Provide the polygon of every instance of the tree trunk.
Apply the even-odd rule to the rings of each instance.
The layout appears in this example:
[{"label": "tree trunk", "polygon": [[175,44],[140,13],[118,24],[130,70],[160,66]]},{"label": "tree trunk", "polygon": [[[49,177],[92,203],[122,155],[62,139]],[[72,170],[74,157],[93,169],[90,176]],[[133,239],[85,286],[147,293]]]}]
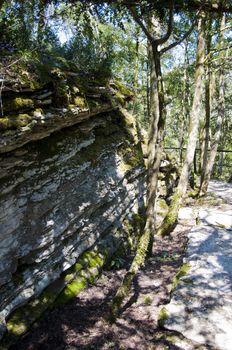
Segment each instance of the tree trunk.
[{"label": "tree trunk", "polygon": [[[112,322],[117,318],[123,301],[128,294],[133,280],[139,269],[144,264],[148,251],[152,251],[153,235],[155,231],[156,217],[155,209],[159,171],[162,154],[162,144],[164,133],[165,120],[166,114],[164,104],[164,92],[160,59],[160,54],[158,50],[158,46],[153,41],[152,46],[151,75],[150,80],[151,84],[150,103],[151,114],[150,129],[148,145],[148,160],[147,183],[147,197],[146,222],[138,243],[136,254],[131,265],[122,282],[110,306],[110,312],[107,318]],[[156,22],[156,28],[159,27],[159,23]]]},{"label": "tree trunk", "polygon": [[139,31],[140,33],[139,28],[136,31],[136,39],[135,56],[135,60],[134,77],[134,81],[133,85],[135,93],[135,97],[133,103],[133,108],[132,110],[133,114],[134,114],[137,102],[138,86],[139,68]]},{"label": "tree trunk", "polygon": [[151,118],[150,100],[151,92],[150,94],[151,86],[151,80],[150,82],[151,74],[151,69],[150,64],[152,60],[152,53],[151,46],[149,40],[147,42],[147,56],[148,58],[146,62],[146,89],[147,97],[146,95],[147,101],[147,118],[149,122]]},{"label": "tree trunk", "polygon": [[188,141],[185,161],[182,169],[178,186],[174,194],[170,205],[169,210],[162,224],[156,233],[163,236],[170,233],[175,225],[178,217],[178,213],[182,200],[182,199],[186,192],[188,183],[189,175],[190,170],[193,163],[196,146],[198,135],[198,131],[200,116],[200,109],[202,97],[204,69],[205,49],[205,32],[204,28],[205,20],[203,16],[199,19],[198,28],[198,36],[197,55],[196,60],[195,83],[195,89],[193,103],[190,115],[190,121],[189,136]]},{"label": "tree trunk", "polygon": [[[216,130],[212,144],[208,161],[205,167],[204,175],[203,179],[201,183],[200,191],[200,195],[206,194],[213,167],[215,160],[219,143],[220,142],[222,126],[224,118],[225,112],[225,85],[224,66],[224,62],[225,54],[223,49],[221,52],[221,64],[219,72],[219,95],[218,112],[218,116],[217,121]],[[225,15],[223,15],[221,20],[220,43],[220,47],[223,48],[224,44],[224,33],[223,29],[225,26]]]},{"label": "tree trunk", "polygon": [[[201,192],[202,185],[205,179],[206,170],[208,161],[208,153],[210,137],[210,126],[212,98],[211,94],[212,90],[212,83],[211,70],[210,63],[207,64],[206,73],[205,98],[205,123],[203,132],[203,136],[201,152],[201,173],[200,190]],[[207,52],[206,50],[207,56],[210,54],[211,48],[211,42],[212,38],[211,33],[212,25],[212,21],[211,18],[208,22],[207,31]]]},{"label": "tree trunk", "polygon": [[0,10],[1,10],[5,1],[6,0],[0,0]]},{"label": "tree trunk", "polygon": [[179,147],[179,152],[180,164],[184,163],[183,162],[183,156],[184,138],[185,132],[187,128],[186,125],[188,124],[189,118],[189,92],[190,94],[189,87],[189,77],[187,69],[189,64],[188,51],[188,45],[186,42],[185,47],[185,56],[184,75],[183,90],[182,111],[182,121],[180,130]]},{"label": "tree trunk", "polygon": [[38,26],[38,42],[40,46],[43,42],[45,29],[46,23],[45,5],[45,0],[39,0],[38,9],[39,13],[38,14],[39,19]]}]

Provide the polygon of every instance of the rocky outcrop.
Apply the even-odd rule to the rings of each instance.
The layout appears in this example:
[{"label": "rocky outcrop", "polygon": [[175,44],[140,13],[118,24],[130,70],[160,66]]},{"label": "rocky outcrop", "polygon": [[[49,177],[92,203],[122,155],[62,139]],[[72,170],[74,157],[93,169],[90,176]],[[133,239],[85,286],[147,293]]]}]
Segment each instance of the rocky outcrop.
[{"label": "rocky outcrop", "polygon": [[[127,229],[128,223],[143,205],[144,185],[144,172],[143,157],[134,119],[118,105],[131,96],[120,89],[118,83],[112,83],[105,88],[91,86],[82,94],[79,88],[70,85],[70,104],[56,107],[56,93],[50,85],[33,89],[22,85],[14,87],[6,79],[3,103],[6,113],[0,120],[1,129],[0,144],[0,209],[0,337],[8,327],[9,332],[20,334],[26,330],[25,325],[15,310],[27,304],[30,310],[30,317],[24,313],[28,323],[32,323],[57,297],[63,290],[65,298],[80,284],[79,278],[83,279],[83,268],[77,267],[80,262],[90,269],[89,276],[82,285],[99,273],[99,269],[120,245],[132,239]],[[88,249],[91,259],[83,255]],[[32,311],[32,305],[37,305],[36,312]]]},{"label": "rocky outcrop", "polygon": [[[69,67],[64,71],[58,68],[47,70],[44,79],[34,68],[30,71],[27,66],[17,74],[11,70],[6,72],[1,96],[3,108],[0,123],[0,339],[4,333],[4,344],[8,344],[12,334],[16,336],[23,334],[38,317],[52,305],[62,303],[75,295],[99,274],[102,267],[119,248],[132,249],[136,247],[143,219],[138,213],[144,208],[145,178],[145,169],[140,139],[135,119],[121,107],[133,94],[118,82],[111,82],[105,86],[81,79],[78,73],[72,72]],[[156,206],[161,219],[166,208],[166,200],[170,195],[170,191],[176,180],[175,166],[166,156],[161,165],[160,186],[160,194],[163,198]]]},{"label": "rocky outcrop", "polygon": [[1,156],[1,194],[0,198],[1,216],[0,230],[1,234],[0,293],[0,315],[3,320],[15,309],[43,291],[45,287],[58,278],[62,272],[74,265],[81,254],[87,249],[114,233],[114,241],[119,233],[124,219],[137,211],[142,204],[144,190],[143,185],[144,171],[142,153],[138,143],[132,121],[128,121],[118,110],[113,112],[99,115],[84,123],[65,129],[46,138],[29,144],[14,151]]}]

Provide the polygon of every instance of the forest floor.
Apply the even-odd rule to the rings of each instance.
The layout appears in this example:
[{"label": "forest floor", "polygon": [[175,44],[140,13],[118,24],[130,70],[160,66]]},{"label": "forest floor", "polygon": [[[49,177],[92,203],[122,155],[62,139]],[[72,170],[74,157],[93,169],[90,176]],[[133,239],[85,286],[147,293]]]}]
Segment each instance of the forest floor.
[{"label": "forest floor", "polygon": [[[9,350],[111,350],[171,350],[216,349],[211,346],[200,345],[184,337],[180,332],[166,330],[158,325],[158,318],[161,308],[170,302],[173,280],[183,263],[186,253],[186,246],[191,229],[196,225],[196,216],[199,211],[195,203],[188,208],[184,208],[180,213],[178,224],[170,237],[163,239],[156,238],[153,248],[153,255],[136,277],[133,287],[120,316],[113,325],[107,324],[102,316],[106,313],[108,305],[127,270],[123,269],[104,271],[95,284],[82,291],[79,295],[64,306],[51,311],[35,326],[33,330]],[[215,182],[210,186],[210,191],[215,193],[210,196],[210,206],[218,207],[223,201],[218,199],[221,194],[225,201],[225,190],[221,192],[221,185]],[[209,204],[208,199],[197,204],[203,207]],[[226,190],[231,192],[231,186]],[[228,194],[228,201],[232,196]]]}]

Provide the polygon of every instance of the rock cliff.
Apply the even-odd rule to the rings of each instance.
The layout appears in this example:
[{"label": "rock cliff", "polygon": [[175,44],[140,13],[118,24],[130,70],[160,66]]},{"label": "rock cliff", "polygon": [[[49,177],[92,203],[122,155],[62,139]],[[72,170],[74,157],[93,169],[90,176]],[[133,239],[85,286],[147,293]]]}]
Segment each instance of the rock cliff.
[{"label": "rock cliff", "polygon": [[[0,138],[0,209],[0,332],[2,336],[5,331],[18,335],[24,333],[32,322],[63,293],[63,299],[67,299],[94,277],[108,258],[119,246],[127,241],[132,245],[136,237],[130,237],[127,224],[133,222],[133,217],[143,205],[144,185],[144,172],[143,157],[134,119],[118,105],[131,97],[131,93],[122,89],[118,83],[111,83],[108,87],[90,86],[82,93],[81,88],[72,82],[62,82],[67,86],[62,93],[64,101],[59,104],[59,95],[50,82],[45,86],[32,86],[16,82],[9,76],[4,76],[3,102],[4,114],[0,120],[1,133]],[[65,75],[75,76],[69,72]]]}]

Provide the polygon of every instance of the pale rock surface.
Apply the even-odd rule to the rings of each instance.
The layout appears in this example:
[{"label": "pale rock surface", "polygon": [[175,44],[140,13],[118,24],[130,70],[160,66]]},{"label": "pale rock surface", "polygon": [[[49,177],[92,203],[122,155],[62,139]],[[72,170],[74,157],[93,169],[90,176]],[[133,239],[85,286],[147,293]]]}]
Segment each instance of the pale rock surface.
[{"label": "pale rock surface", "polygon": [[[187,251],[186,262],[189,266],[189,270],[186,276],[184,276],[172,295],[171,302],[165,307],[169,315],[164,324],[166,328],[180,332],[186,337],[201,344],[212,346],[219,350],[232,350],[232,242],[232,208],[227,206],[224,212],[223,206],[220,208],[199,208],[199,213],[200,225],[196,225],[190,232],[188,236],[189,239]],[[231,203],[231,196],[232,186],[227,184],[212,182],[209,190],[226,199],[227,203]]]},{"label": "pale rock surface", "polygon": [[[115,250],[117,245],[123,238],[122,223],[125,218],[135,212],[143,205],[144,187],[144,169],[142,154],[139,144],[126,126],[122,115],[113,112],[90,117],[92,119],[53,134],[46,138],[32,142],[9,153],[4,153],[0,157],[0,339],[4,329],[5,318],[14,310],[42,292],[45,288],[59,277],[61,273],[74,264],[83,251],[90,248],[113,233]],[[4,149],[8,152],[10,145],[15,146],[12,139]],[[49,130],[49,122],[46,129],[48,134],[54,129],[55,125]]]}]

